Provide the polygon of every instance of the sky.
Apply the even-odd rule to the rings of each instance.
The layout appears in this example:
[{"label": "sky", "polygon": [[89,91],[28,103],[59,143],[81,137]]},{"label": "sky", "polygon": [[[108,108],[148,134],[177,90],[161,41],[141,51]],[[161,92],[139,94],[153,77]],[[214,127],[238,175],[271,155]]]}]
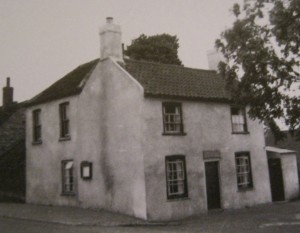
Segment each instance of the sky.
[{"label": "sky", "polygon": [[[131,41],[143,33],[149,36],[165,33],[179,37],[179,56],[185,67],[208,69],[207,56],[207,51],[213,48],[215,41],[225,29],[231,26],[234,19],[230,9],[235,2],[242,2],[242,0],[25,0],[0,0],[0,87],[4,87],[6,83],[6,77],[11,77],[11,84],[14,88],[14,100],[19,102],[30,99],[81,64],[88,62],[100,56],[99,28],[105,24],[107,17],[114,17],[114,23],[120,25],[122,29],[122,40],[125,45],[130,45]],[[2,105],[2,92],[0,98],[0,105]]]}]

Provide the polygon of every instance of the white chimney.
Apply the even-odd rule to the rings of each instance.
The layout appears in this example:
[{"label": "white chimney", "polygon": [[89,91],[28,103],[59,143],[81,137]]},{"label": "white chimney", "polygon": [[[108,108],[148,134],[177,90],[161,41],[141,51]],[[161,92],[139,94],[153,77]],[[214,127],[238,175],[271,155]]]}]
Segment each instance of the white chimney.
[{"label": "white chimney", "polygon": [[107,17],[106,20],[106,24],[101,28],[99,33],[100,37],[100,59],[104,59],[110,57],[119,62],[123,62],[122,46],[121,39],[121,28],[119,25],[115,25],[113,22],[113,18],[111,17]]}]

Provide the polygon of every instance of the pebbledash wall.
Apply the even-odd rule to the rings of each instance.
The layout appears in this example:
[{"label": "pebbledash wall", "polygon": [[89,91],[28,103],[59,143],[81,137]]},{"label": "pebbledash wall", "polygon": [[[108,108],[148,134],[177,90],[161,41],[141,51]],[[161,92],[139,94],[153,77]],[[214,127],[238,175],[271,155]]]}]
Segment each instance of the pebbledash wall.
[{"label": "pebbledash wall", "polygon": [[[221,208],[239,208],[269,202],[271,201],[269,178],[266,153],[264,146],[264,134],[262,125],[255,121],[247,119],[249,134],[232,134],[230,105],[226,104],[216,103],[188,101],[182,101],[178,100],[182,105],[182,110],[185,135],[181,136],[162,136],[163,128],[161,112],[162,102],[167,100],[145,99],[144,104],[143,118],[145,119],[145,123],[143,131],[144,139],[143,145],[146,183],[147,207],[148,219],[175,219],[207,211],[206,183],[205,178],[205,170],[204,163],[211,161],[219,161],[220,190]],[[188,186],[188,198],[168,201],[167,199],[166,188],[165,155],[185,155]],[[237,184],[235,158],[235,152],[240,152],[243,151],[250,151],[252,171],[253,188],[242,191],[238,191]],[[204,159],[204,151],[220,151],[220,159]]]},{"label": "pebbledash wall", "polygon": [[[29,107],[26,112],[27,132],[27,202],[32,203],[59,205],[67,205],[108,209],[146,219],[159,220],[177,219],[207,211],[207,203],[203,151],[220,151],[219,160],[221,208],[238,208],[271,201],[269,178],[266,153],[264,147],[264,139],[263,128],[258,122],[247,119],[249,134],[232,134],[230,108],[229,104],[220,103],[176,100],[182,104],[183,123],[186,135],[180,136],[168,136],[162,135],[163,130],[162,113],[162,101],[169,101],[165,99],[144,98],[142,86],[134,79],[118,64],[111,59],[100,61],[92,73],[80,95]],[[185,155],[188,186],[188,197],[171,201],[167,199],[165,161],[165,156],[178,154]],[[251,158],[253,188],[246,191],[238,191],[235,164],[235,152],[249,151]],[[61,171],[61,160],[73,159],[76,173],[76,196],[62,196]],[[58,109],[59,103],[69,102],[70,110],[70,131],[71,139],[66,141],[59,141],[59,116]],[[32,144],[32,113],[36,109],[41,109],[42,129],[42,143],[37,145]],[[87,181],[80,178],[80,163],[85,160],[93,162],[93,179]]]},{"label": "pebbledash wall", "polygon": [[[248,134],[232,134],[230,103],[194,100],[154,98],[146,97],[147,85],[129,74],[128,68],[122,58],[120,26],[112,24],[112,18],[107,18],[107,25],[100,31],[101,45],[100,59],[92,63],[96,65],[85,77],[79,85],[71,88],[82,88],[81,92],[71,96],[39,102],[33,101],[49,94],[49,88],[34,98],[26,111],[26,148],[27,158],[26,175],[27,189],[26,198],[28,203],[75,206],[105,209],[151,220],[173,220],[205,212],[208,208],[206,191],[205,162],[212,161],[219,161],[220,208],[238,208],[262,203],[271,202],[271,194],[263,128],[258,122],[247,119]],[[188,194],[183,198],[169,200],[167,194],[166,167],[166,156],[179,155],[185,156]],[[184,135],[163,135],[163,121],[162,104],[166,101],[181,103],[184,129]],[[250,152],[253,188],[241,191],[237,186],[235,152]],[[74,195],[65,195],[62,191],[62,160],[73,160],[74,164],[76,189]],[[60,140],[59,104],[69,102],[70,140]],[[41,143],[33,143],[33,123],[32,114],[35,109],[41,109],[40,115],[42,134]],[[92,179],[88,180],[82,179],[80,170],[82,161],[92,162]],[[218,156],[204,156],[205,152],[216,152]],[[57,86],[60,91],[69,88],[68,86]],[[188,75],[196,72],[189,70]],[[74,72],[84,72],[80,69]],[[170,79],[165,85],[169,86]],[[52,96],[53,85],[50,91]]]},{"label": "pebbledash wall", "polygon": [[[28,122],[32,122],[32,110],[41,109],[42,143],[37,145],[32,144],[32,123],[27,124],[26,129],[28,133],[26,139],[27,155],[27,203],[34,203],[60,205],[67,205],[87,207],[102,208],[124,213],[146,219],[145,182],[144,176],[143,153],[141,147],[141,113],[140,102],[142,101],[143,91],[139,85],[125,74],[119,66],[110,59],[99,62],[85,85],[84,89],[80,95],[34,106],[27,109],[26,116]],[[75,177],[77,186],[76,195],[72,196],[62,195],[62,187],[61,160],[73,159],[76,173]],[[58,109],[59,103],[69,102],[70,114],[70,140],[59,141],[59,116]],[[86,160],[93,163],[93,178],[87,181],[80,178],[80,163]]]}]

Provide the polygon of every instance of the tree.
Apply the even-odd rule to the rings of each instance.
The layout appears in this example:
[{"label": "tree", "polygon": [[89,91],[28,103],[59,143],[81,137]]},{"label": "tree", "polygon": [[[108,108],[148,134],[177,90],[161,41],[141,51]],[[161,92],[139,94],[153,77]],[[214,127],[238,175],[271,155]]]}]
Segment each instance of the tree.
[{"label": "tree", "polygon": [[222,33],[220,38],[216,40],[216,46],[223,54],[226,61],[219,63],[219,71],[222,76],[226,78],[228,85],[232,90],[234,94],[234,99],[237,104],[249,105],[250,109],[248,113],[251,118],[269,122],[278,132],[278,128],[272,121],[275,119],[283,119],[291,132],[298,132],[298,136],[300,136],[299,130],[300,126],[300,99],[296,92],[299,91],[299,83],[300,79],[299,74],[300,55],[299,51],[300,41],[300,0],[257,0],[255,1],[245,0],[242,10],[239,4],[235,4],[232,9],[236,19],[232,27],[226,30]]},{"label": "tree", "polygon": [[129,56],[130,58],[138,60],[142,60],[154,62],[158,62],[168,64],[172,64],[181,65],[182,63],[178,57],[178,51],[179,45],[177,36],[173,36],[166,34],[157,35],[151,36],[147,36],[143,34],[136,39],[134,39],[125,52],[125,55]]}]

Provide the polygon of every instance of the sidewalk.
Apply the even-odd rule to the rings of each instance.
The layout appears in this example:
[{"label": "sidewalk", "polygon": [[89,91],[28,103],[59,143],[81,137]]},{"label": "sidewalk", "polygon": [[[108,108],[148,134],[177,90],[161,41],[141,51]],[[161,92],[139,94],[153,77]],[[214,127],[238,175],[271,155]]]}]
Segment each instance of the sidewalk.
[{"label": "sidewalk", "polygon": [[[125,226],[166,226],[187,227],[198,229],[199,227],[206,232],[221,232],[217,229],[223,229],[222,232],[239,232],[239,228],[248,229],[251,233],[254,228],[258,232],[265,227],[278,225],[295,225],[300,228],[300,201],[294,202],[270,203],[251,207],[233,210],[210,211],[210,212],[178,221],[162,222],[151,222],[124,215],[102,210],[85,209],[76,207],[68,207],[48,206],[27,204],[7,203],[0,203],[0,217],[25,220],[30,221],[43,222],[77,226],[102,226],[106,227]],[[213,227],[217,231],[211,231]],[[229,231],[232,229],[236,231]]]},{"label": "sidewalk", "polygon": [[34,221],[55,223],[67,225],[80,225],[103,226],[120,226],[143,225],[154,224],[156,223],[151,223],[132,217],[120,214],[112,213],[107,211],[101,210],[96,210],[86,209],[74,207],[69,207],[47,206],[26,204],[8,203],[0,203],[0,217],[2,217],[18,219]]}]

